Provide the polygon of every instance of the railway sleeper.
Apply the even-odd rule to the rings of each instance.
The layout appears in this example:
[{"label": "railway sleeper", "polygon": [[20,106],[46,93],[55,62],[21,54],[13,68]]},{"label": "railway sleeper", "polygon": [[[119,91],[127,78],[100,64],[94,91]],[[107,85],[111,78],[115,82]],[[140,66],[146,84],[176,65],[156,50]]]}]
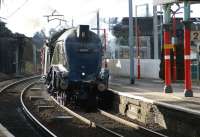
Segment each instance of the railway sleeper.
[{"label": "railway sleeper", "polygon": [[40,91],[42,89],[40,88],[30,88],[31,91]]},{"label": "railway sleeper", "polygon": [[54,123],[62,124],[70,122],[73,120],[73,116],[67,115],[68,116],[59,115],[61,116],[56,116],[51,119],[51,121],[56,122]]},{"label": "railway sleeper", "polygon": [[54,106],[38,106],[38,112],[45,111],[43,110],[50,109],[54,109]]},{"label": "railway sleeper", "polygon": [[40,96],[29,96],[29,100],[32,101],[36,100],[41,99],[45,100],[47,98]]}]

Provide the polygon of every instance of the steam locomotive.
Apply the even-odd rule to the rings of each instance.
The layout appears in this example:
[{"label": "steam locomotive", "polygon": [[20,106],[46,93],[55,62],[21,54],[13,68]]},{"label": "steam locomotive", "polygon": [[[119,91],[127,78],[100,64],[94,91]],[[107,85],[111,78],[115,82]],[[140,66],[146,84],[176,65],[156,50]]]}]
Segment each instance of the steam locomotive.
[{"label": "steam locomotive", "polygon": [[50,65],[49,70],[47,74],[46,83],[48,85],[48,89],[49,93],[62,97],[64,103],[73,101],[77,104],[85,105],[88,108],[92,108],[96,107],[98,95],[107,90],[108,86],[109,70],[102,68],[102,62],[103,50],[101,41],[99,37],[93,32],[89,30],[89,25],[79,25],[78,27],[66,30],[61,31],[52,37],[48,45],[50,50]]}]

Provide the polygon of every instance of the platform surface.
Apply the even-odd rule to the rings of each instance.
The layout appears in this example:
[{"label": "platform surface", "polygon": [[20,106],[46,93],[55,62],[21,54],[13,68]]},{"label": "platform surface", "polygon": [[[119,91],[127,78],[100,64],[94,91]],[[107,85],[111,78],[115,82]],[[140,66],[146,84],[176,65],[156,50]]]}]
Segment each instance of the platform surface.
[{"label": "platform surface", "polygon": [[113,90],[116,93],[120,95],[125,96],[132,98],[134,98],[152,103],[159,103],[173,108],[173,107],[177,109],[189,111],[192,113],[198,114],[200,117],[200,83],[197,82],[193,84],[193,88],[192,89],[194,97],[184,97],[184,83],[182,82],[176,83],[172,83],[173,93],[167,93],[167,94],[163,92],[164,83],[162,80],[154,79],[145,79],[135,80],[135,84],[130,84],[129,78],[115,77],[111,77],[109,83],[109,88]]}]

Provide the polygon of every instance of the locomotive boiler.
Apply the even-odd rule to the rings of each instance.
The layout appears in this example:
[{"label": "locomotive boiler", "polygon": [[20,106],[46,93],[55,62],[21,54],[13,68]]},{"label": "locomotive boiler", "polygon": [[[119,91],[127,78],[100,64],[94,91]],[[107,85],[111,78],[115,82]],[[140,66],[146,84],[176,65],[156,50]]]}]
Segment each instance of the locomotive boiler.
[{"label": "locomotive boiler", "polygon": [[48,86],[48,90],[51,94],[59,96],[63,99],[65,103],[72,101],[85,106],[89,108],[92,108],[96,106],[98,95],[107,90],[108,86],[109,71],[102,67],[102,62],[103,50],[101,41],[97,34],[89,30],[89,25],[80,25],[78,27],[66,30],[63,30],[52,38],[51,44],[49,44],[50,52],[50,65],[49,70],[47,74],[46,83]]}]

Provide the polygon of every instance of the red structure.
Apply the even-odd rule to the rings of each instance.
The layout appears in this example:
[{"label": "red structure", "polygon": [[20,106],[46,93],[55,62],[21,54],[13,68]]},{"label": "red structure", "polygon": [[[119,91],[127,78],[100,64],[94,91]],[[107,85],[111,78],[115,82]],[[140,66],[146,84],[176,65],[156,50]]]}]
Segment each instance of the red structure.
[{"label": "red structure", "polygon": [[190,54],[190,34],[191,28],[190,30],[191,23],[189,21],[185,21],[184,24],[184,58],[185,74],[184,72],[185,76],[185,88],[184,92],[186,97],[192,97],[193,95],[192,89],[191,74],[191,68],[190,63],[191,65]]},{"label": "red structure", "polygon": [[173,91],[172,92],[171,81],[171,71],[170,67],[171,69],[170,56],[170,51],[172,47],[173,46],[169,43],[171,43],[170,34],[169,26],[170,25],[166,24],[162,27],[164,27],[164,51],[165,67],[165,83],[164,92],[167,93],[172,93]]},{"label": "red structure", "polygon": [[138,71],[137,75],[138,74],[137,78],[140,79],[140,45],[139,32],[139,27],[136,28],[137,36],[137,62],[138,60],[137,65],[137,73]]}]

